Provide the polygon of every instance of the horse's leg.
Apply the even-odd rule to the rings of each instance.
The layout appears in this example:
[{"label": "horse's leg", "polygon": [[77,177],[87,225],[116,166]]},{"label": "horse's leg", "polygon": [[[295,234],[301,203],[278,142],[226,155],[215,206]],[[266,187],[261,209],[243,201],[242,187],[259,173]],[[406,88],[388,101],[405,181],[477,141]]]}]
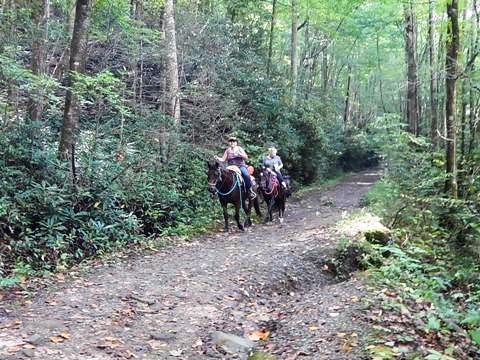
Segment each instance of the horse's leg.
[{"label": "horse's leg", "polygon": [[253,203],[257,217],[261,218],[262,216],[259,203],[258,196],[253,200]]},{"label": "horse's leg", "polygon": [[246,215],[246,218],[244,222],[244,227],[247,227],[252,225],[251,217],[251,213],[252,203],[253,200],[249,199],[248,204],[245,201],[243,204],[243,209]]},{"label": "horse's leg", "polygon": [[244,226],[240,223],[240,203],[236,203],[235,206],[235,217],[237,224],[238,228],[243,231],[244,230]]},{"label": "horse's leg", "polygon": [[222,203],[223,212],[224,220],[224,231],[227,232],[229,231],[228,219],[228,215],[227,204]]},{"label": "horse's leg", "polygon": [[273,214],[272,214],[275,201],[273,198],[272,198],[267,201],[267,213],[265,221],[266,222],[271,221],[269,222],[273,221]]},{"label": "horse's leg", "polygon": [[284,197],[280,200],[279,205],[279,219],[280,223],[283,223],[284,219],[285,207],[285,199]]},{"label": "horse's leg", "polygon": [[264,220],[264,224],[268,223],[269,219],[269,212],[270,204],[269,206],[270,202],[268,198],[267,200],[265,197],[264,201],[265,200],[267,207],[266,214]]}]

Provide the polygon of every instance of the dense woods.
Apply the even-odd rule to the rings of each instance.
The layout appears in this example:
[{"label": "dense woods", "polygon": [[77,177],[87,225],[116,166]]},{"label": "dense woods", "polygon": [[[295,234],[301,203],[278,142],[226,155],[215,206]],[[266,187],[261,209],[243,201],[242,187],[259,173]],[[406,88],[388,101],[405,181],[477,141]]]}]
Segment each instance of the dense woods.
[{"label": "dense woods", "polygon": [[480,343],[479,281],[480,233],[480,160],[479,131],[480,108],[478,58],[480,50],[480,4],[475,0],[384,1],[336,0],[242,0],[46,0],[24,1],[0,1],[0,285],[18,282],[19,276],[64,269],[86,258],[171,235],[189,235],[210,229],[219,210],[206,193],[205,161],[222,152],[228,135],[236,135],[257,167],[268,146],[275,145],[297,187],[314,183],[343,171],[353,171],[382,163],[386,175],[366,201],[395,232],[395,249],[380,272],[399,266],[406,283],[420,274],[440,278],[439,282],[423,282],[422,294],[432,292],[430,301],[444,304],[432,315],[450,330],[462,327],[472,343]]}]

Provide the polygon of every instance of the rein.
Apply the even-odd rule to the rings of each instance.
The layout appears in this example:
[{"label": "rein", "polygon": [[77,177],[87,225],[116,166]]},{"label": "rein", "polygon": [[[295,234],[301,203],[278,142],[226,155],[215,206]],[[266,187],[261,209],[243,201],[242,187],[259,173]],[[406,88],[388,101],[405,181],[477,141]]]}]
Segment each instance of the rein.
[{"label": "rein", "polygon": [[[240,208],[243,209],[242,189],[241,188],[240,175],[239,175],[235,172],[233,172],[234,177],[235,179],[231,189],[227,192],[226,193],[222,193],[219,189],[217,185],[219,180],[221,180],[221,171],[217,180],[215,184],[215,188],[218,195],[222,196],[226,196],[230,195],[238,186],[239,192],[240,204]],[[223,185],[223,180],[222,183]]]},{"label": "rein", "polygon": [[[228,192],[224,193],[222,193],[218,187],[218,181],[222,180],[221,179],[221,172],[215,184],[210,184],[209,182],[210,185],[215,185],[215,188],[218,194],[224,196],[231,194],[238,185],[240,189],[240,181],[238,175],[239,174],[234,173],[235,179],[232,187]],[[220,186],[222,185],[224,181],[222,181],[222,183]]]},{"label": "rein", "polygon": [[[270,195],[275,191],[276,191],[278,187],[278,180],[273,184],[272,185],[272,189],[269,193],[265,188],[264,190],[264,194],[269,195]],[[272,183],[272,179],[270,178],[269,177],[269,182]],[[277,196],[278,192],[274,195]]]}]

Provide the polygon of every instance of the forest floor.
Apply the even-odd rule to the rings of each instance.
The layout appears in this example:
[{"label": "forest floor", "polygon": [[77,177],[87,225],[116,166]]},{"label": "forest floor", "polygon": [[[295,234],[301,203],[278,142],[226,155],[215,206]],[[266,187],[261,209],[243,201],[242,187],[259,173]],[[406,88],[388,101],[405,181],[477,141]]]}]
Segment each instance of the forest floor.
[{"label": "forest floor", "polygon": [[[57,274],[47,287],[22,292],[16,296],[0,295],[0,359],[244,359],[248,356],[241,352],[253,342],[257,349],[281,359],[363,359],[361,341],[368,326],[362,319],[361,302],[366,290],[362,280],[356,277],[341,282],[330,274],[321,260],[335,249],[343,237],[336,224],[351,213],[358,210],[361,197],[379,177],[379,171],[366,171],[351,176],[326,190],[312,190],[292,199],[287,206],[284,224],[255,225],[244,232],[220,233],[202,237],[153,253],[120,258],[113,263],[93,266],[87,271],[70,271],[68,275]],[[250,340],[232,338],[231,333]]]}]

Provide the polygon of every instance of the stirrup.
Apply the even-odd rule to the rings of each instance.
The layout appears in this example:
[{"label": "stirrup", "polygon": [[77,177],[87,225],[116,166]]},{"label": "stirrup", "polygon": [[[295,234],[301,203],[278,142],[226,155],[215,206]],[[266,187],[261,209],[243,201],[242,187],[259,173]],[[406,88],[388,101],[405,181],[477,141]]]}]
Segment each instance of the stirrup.
[{"label": "stirrup", "polygon": [[257,194],[252,190],[249,191],[249,196],[251,200],[255,199],[257,196]]}]

